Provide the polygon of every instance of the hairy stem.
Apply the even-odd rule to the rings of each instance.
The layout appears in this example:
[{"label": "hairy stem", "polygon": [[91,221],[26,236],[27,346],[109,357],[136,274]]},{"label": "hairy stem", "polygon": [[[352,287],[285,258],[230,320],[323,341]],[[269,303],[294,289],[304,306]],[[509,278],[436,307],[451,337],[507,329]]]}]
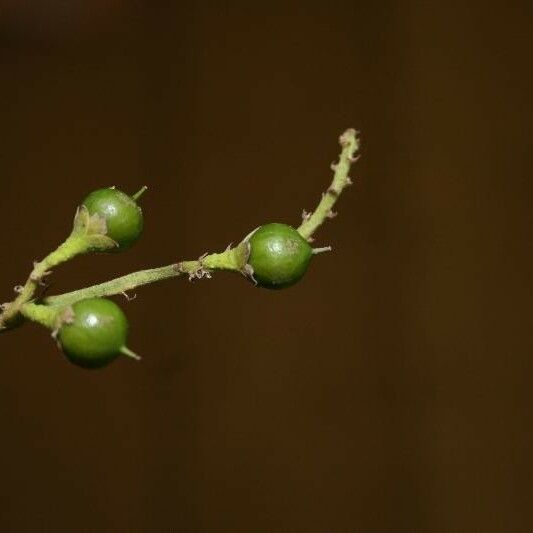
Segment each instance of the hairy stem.
[{"label": "hairy stem", "polygon": [[188,276],[190,280],[206,277],[211,277],[211,271],[222,270],[244,273],[249,254],[249,245],[247,241],[234,248],[230,248],[223,252],[207,255],[197,260],[184,261],[157,268],[144,270],[133,273],[96,285],[57,296],[51,296],[43,300],[44,304],[55,306],[66,306],[86,298],[110,296],[120,294],[124,294],[138,287],[167,279],[183,276]]},{"label": "hairy stem", "polygon": [[55,330],[60,326],[61,320],[64,310],[64,308],[57,308],[31,303],[26,303],[21,306],[20,313],[27,319],[40,324],[51,330]]},{"label": "hairy stem", "polygon": [[352,183],[348,174],[352,163],[356,160],[355,154],[359,148],[359,141],[357,137],[357,132],[353,129],[348,129],[340,136],[339,141],[342,148],[338,163],[331,164],[334,171],[334,176],[331,185],[323,195],[319,203],[313,212],[309,214],[304,213],[302,223],[297,230],[305,239],[312,240],[312,236],[318,228],[328,218],[332,218],[336,214],[331,210],[344,189]]},{"label": "hairy stem", "polygon": [[41,261],[35,263],[33,269],[24,286],[16,288],[18,295],[16,299],[5,305],[2,315],[0,317],[0,332],[10,327],[15,321],[21,310],[22,306],[33,298],[44,277],[48,275],[51,269],[69,260],[78,255],[86,252],[88,247],[86,240],[78,235],[72,235],[54,251],[47,256]]},{"label": "hairy stem", "polygon": [[135,288],[148,284],[183,275],[177,268],[177,264],[172,264],[167,266],[139,271],[96,285],[60,295],[47,297],[43,301],[44,304],[55,306],[69,305],[85,298],[102,297],[125,293]]},{"label": "hairy stem", "polygon": [[45,257],[42,261],[34,263],[34,267],[24,286],[19,286],[15,288],[18,295],[16,299],[11,302],[2,305],[2,312],[0,316],[0,333],[15,326],[19,323],[22,306],[34,298],[38,288],[43,282],[43,278],[50,274],[52,269],[60,264],[70,260],[79,255],[92,251],[103,251],[111,249],[117,246],[116,242],[106,236],[107,231],[105,219],[96,214],[91,216],[85,206],[81,206],[76,213],[71,234],[58,248]]}]

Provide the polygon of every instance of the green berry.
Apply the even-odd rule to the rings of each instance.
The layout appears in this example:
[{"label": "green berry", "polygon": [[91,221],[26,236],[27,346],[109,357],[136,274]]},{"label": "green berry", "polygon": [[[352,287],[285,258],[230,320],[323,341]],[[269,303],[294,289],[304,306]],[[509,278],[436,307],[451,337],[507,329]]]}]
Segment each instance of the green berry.
[{"label": "green berry", "polygon": [[277,223],[269,223],[258,228],[251,236],[249,240],[250,246],[250,252],[249,263],[253,269],[253,275],[259,286],[271,289],[280,289],[292,285],[301,279],[308,268],[313,252],[311,246],[295,229],[288,225]]},{"label": "green berry", "polygon": [[132,197],[115,188],[105,188],[94,191],[87,196],[82,203],[87,209],[90,215],[98,214],[105,219],[106,223],[107,231],[106,235],[116,242],[119,246],[109,251],[121,251],[127,249],[137,241],[143,230],[143,216],[141,208],[137,204],[136,199],[144,192],[144,188]]},{"label": "green berry", "polygon": [[58,340],[67,358],[73,363],[84,368],[100,368],[110,363],[121,353],[136,356],[125,347],[128,330],[128,323],[125,315],[118,305],[110,300],[102,298],[89,298],[75,303],[72,308],[74,314],[73,321],[62,326],[59,331]]}]

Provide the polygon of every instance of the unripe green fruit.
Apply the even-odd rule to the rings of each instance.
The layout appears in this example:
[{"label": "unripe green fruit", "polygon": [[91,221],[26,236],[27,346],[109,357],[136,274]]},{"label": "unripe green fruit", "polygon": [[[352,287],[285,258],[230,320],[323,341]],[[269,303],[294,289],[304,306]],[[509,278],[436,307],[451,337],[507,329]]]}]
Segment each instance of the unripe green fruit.
[{"label": "unripe green fruit", "polygon": [[84,368],[100,368],[112,362],[120,353],[124,353],[128,329],[128,323],[125,315],[118,305],[110,300],[102,298],[91,298],[76,302],[72,307],[74,314],[73,322],[62,326],[59,331],[58,340],[67,358],[73,363]]},{"label": "unripe green fruit", "polygon": [[119,246],[108,251],[121,251],[127,249],[137,241],[141,234],[143,229],[143,216],[141,208],[138,206],[134,198],[115,188],[105,188],[94,191],[87,196],[82,203],[87,209],[90,215],[98,214],[105,219],[106,223],[107,231],[106,235],[117,243]]},{"label": "unripe green fruit", "polygon": [[258,228],[251,236],[249,240],[250,246],[250,256],[248,261],[253,269],[253,275],[259,286],[271,289],[280,289],[292,285],[301,279],[306,272],[313,254],[313,250],[307,241],[299,234],[297,230],[288,225],[277,223],[269,223]]}]

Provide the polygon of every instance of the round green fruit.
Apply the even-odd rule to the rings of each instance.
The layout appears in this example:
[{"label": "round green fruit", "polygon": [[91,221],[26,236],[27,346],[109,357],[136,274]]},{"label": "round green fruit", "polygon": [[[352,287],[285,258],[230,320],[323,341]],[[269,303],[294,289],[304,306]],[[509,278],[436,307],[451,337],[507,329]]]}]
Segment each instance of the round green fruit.
[{"label": "round green fruit", "polygon": [[126,353],[130,351],[125,348],[128,330],[128,323],[125,315],[120,307],[110,300],[102,298],[91,298],[76,302],[72,307],[74,314],[72,323],[65,324],[59,329],[58,339],[65,355],[72,363],[85,368],[100,368],[110,363],[121,353]]},{"label": "round green fruit", "polygon": [[144,190],[144,188],[132,197],[115,188],[103,188],[92,192],[85,198],[82,204],[86,207],[90,215],[98,214],[105,219],[106,223],[107,231],[106,235],[116,242],[119,246],[109,251],[121,251],[126,249],[133,245],[139,238],[143,230],[143,216],[141,208],[137,204],[136,200]]},{"label": "round green fruit", "polygon": [[281,289],[292,285],[301,279],[306,272],[313,254],[313,250],[307,241],[291,226],[279,223],[269,223],[258,228],[251,236],[249,240],[250,246],[250,256],[248,261],[253,269],[253,276],[259,286],[271,289]]}]

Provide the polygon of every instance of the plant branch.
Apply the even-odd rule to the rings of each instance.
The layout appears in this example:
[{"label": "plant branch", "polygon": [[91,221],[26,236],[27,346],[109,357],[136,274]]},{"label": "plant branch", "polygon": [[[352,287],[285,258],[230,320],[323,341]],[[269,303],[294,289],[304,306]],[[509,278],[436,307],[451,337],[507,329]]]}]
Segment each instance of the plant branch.
[{"label": "plant branch", "polygon": [[87,248],[85,241],[72,235],[54,251],[44,258],[42,261],[34,263],[34,267],[24,286],[14,287],[18,294],[17,298],[8,304],[4,304],[3,312],[0,316],[0,332],[14,326],[16,322],[22,306],[33,298],[37,290],[42,283],[44,278],[51,273],[51,269],[58,265],[71,259],[75,256],[85,252]]},{"label": "plant branch", "polygon": [[[0,333],[17,326],[25,318],[38,322],[51,328],[58,325],[57,320],[65,320],[64,310],[77,301],[91,297],[101,297],[123,294],[127,296],[127,292],[144,285],[163,280],[185,276],[191,280],[205,277],[210,278],[213,271],[221,270],[238,272],[253,279],[251,267],[247,264],[250,253],[249,235],[235,248],[228,248],[223,252],[203,256],[196,260],[178,262],[165,266],[136,272],[96,285],[60,295],[50,296],[35,304],[37,289],[52,268],[81,254],[91,251],[104,251],[115,247],[116,243],[106,236],[106,228],[105,221],[97,216],[90,216],[86,208],[82,206],[76,214],[73,231],[67,240],[43,260],[34,264],[34,268],[24,286],[17,287],[18,296],[11,302],[0,306]],[[327,218],[333,218],[335,214],[332,209],[343,190],[352,183],[348,175],[352,163],[356,161],[355,155],[359,147],[356,131],[348,128],[340,137],[339,141],[342,148],[338,163],[332,165],[334,176],[331,184],[312,213],[304,213],[302,222],[297,231],[310,242],[314,233]],[[319,253],[330,249],[330,247],[316,249],[315,253]],[[145,186],[134,197],[139,197],[146,190]]]},{"label": "plant branch", "polygon": [[229,248],[224,252],[207,255],[197,260],[180,262],[157,268],[143,270],[120,277],[110,281],[61,295],[47,297],[42,303],[53,306],[67,306],[86,298],[110,296],[120,294],[124,294],[138,287],[159,281],[188,275],[189,280],[198,279],[205,277],[210,278],[213,271],[218,270],[232,271],[246,274],[246,266],[249,254],[249,244],[246,240],[234,248]]},{"label": "plant branch", "polygon": [[39,262],[35,262],[33,269],[24,285],[15,287],[18,296],[11,302],[2,305],[2,312],[0,316],[0,333],[15,326],[19,321],[21,309],[23,305],[33,299],[37,290],[43,283],[43,279],[50,274],[53,268],[72,259],[77,256],[92,251],[103,251],[115,247],[116,243],[106,235],[106,221],[97,215],[91,216],[83,205],[76,212],[72,231],[68,238],[56,249]]},{"label": "plant branch", "polygon": [[357,137],[357,132],[353,129],[348,129],[340,136],[339,141],[342,148],[338,163],[334,163],[330,166],[334,172],[334,176],[331,185],[323,195],[318,205],[312,213],[303,212],[303,221],[297,230],[307,241],[313,241],[312,236],[318,228],[328,218],[333,218],[336,214],[332,209],[341,193],[347,186],[353,184],[348,174],[352,163],[358,159],[355,155],[359,148],[359,141]]}]

